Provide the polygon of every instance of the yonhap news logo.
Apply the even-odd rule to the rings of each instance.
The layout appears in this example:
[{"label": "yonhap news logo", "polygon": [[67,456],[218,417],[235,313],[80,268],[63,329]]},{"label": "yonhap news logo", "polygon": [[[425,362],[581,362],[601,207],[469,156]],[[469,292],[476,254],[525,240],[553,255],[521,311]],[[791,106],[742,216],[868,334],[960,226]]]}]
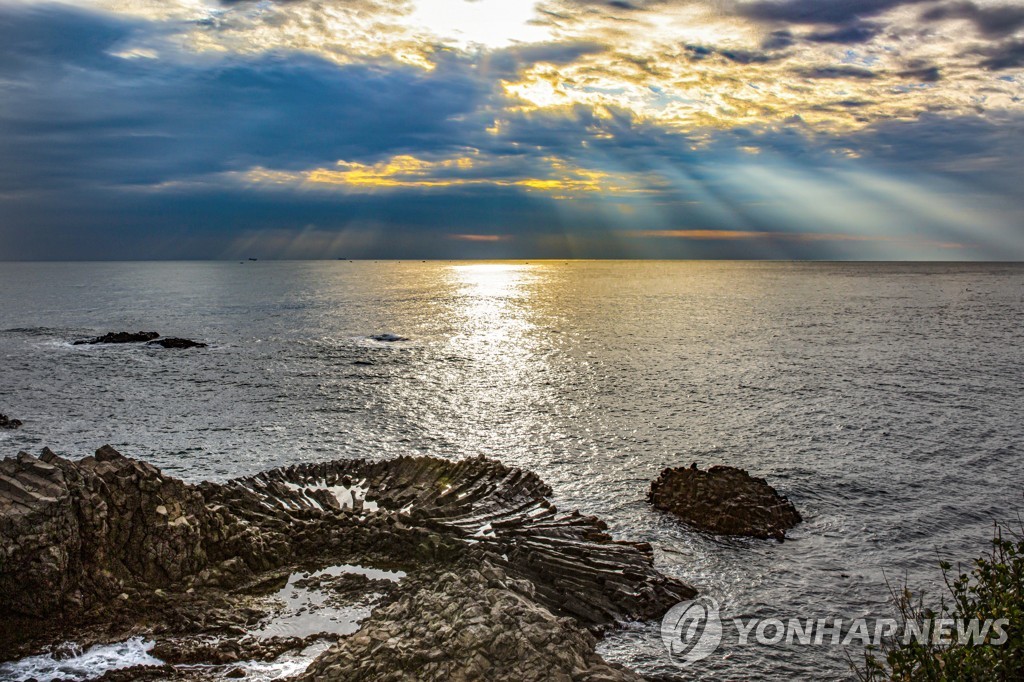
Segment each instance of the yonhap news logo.
[{"label": "yonhap news logo", "polygon": [[718,602],[712,599],[703,597],[695,600],[678,604],[668,611],[662,621],[661,636],[672,660],[684,666],[688,666],[709,656],[718,648],[721,643],[723,633]]},{"label": "yonhap news logo", "polygon": [[[905,646],[913,642],[941,647],[950,645],[971,646],[985,645],[1000,646],[1007,641],[1008,618],[992,620],[940,618],[902,623],[894,618],[860,618],[847,620],[833,617],[757,618],[736,618],[728,619],[736,630],[735,646],[872,646],[877,648],[884,642],[901,641]],[[671,660],[678,665],[688,667],[709,657],[723,644],[723,625],[718,601],[703,597],[678,604],[667,612],[661,623],[661,637]]]}]

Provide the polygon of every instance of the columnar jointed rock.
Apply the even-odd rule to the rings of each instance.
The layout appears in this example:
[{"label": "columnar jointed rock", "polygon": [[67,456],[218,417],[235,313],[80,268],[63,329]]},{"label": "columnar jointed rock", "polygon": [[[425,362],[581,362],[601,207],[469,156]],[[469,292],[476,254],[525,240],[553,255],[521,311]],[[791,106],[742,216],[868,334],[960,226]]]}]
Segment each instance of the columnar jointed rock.
[{"label": "columnar jointed rock", "polygon": [[317,659],[299,678],[299,682],[329,682],[340,679],[349,682],[466,682],[480,680],[527,682],[642,682],[642,678],[628,670],[609,665],[593,652],[597,641],[588,631],[579,629],[571,619],[558,617],[535,601],[532,583],[512,579],[504,571],[486,562],[478,568],[461,566],[452,571],[424,575],[400,588],[401,594],[388,605],[377,610],[357,633]]},{"label": "columnar jointed rock", "polygon": [[156,332],[141,332],[112,332],[96,337],[74,341],[72,345],[118,344],[141,343],[151,341],[161,336]]},{"label": "columnar jointed rock", "polygon": [[360,490],[375,504],[398,513],[404,524],[422,527],[490,552],[508,573],[536,583],[538,600],[557,612],[571,615],[592,626],[656,617],[678,602],[695,597],[693,588],[659,574],[653,567],[653,551],[649,544],[615,541],[606,532],[607,526],[597,517],[559,513],[546,497],[552,491],[535,473],[508,467],[496,461],[480,458],[452,461],[426,457],[403,457],[385,461],[350,461],[297,465],[234,481],[228,487],[245,489],[262,497],[265,506],[299,514],[340,507],[333,490],[347,479]]},{"label": "columnar jointed rock", "polygon": [[695,465],[689,468],[668,468],[652,483],[647,499],[661,510],[671,512],[695,527],[716,533],[751,537],[784,539],[785,532],[803,520],[789,499],[781,495],[762,478],[753,478],[744,470],[726,466],[715,466],[706,471],[698,470]]},{"label": "columnar jointed rock", "polygon": [[11,430],[16,429],[22,426],[23,422],[17,419],[10,418],[4,414],[0,414],[0,429],[6,429]]},{"label": "columnar jointed rock", "polygon": [[75,464],[46,449],[38,459],[26,453],[0,461],[0,611],[43,619],[81,610],[120,592],[127,585],[145,585],[151,588],[170,586],[199,571],[206,563],[201,525],[208,512],[198,491],[173,478],[165,477],[149,464],[127,459],[108,446]]},{"label": "columnar jointed rock", "polygon": [[[482,458],[459,461],[406,457],[384,462],[348,461],[290,467],[223,484],[188,485],[104,446],[93,456],[74,463],[45,449],[40,459],[24,453],[0,463],[0,613],[5,614],[0,632],[0,660],[42,639],[47,623],[74,624],[86,617],[94,624],[116,612],[132,634],[152,628],[187,636],[209,632],[213,604],[231,603],[238,587],[264,583],[296,569],[348,564],[400,566],[411,574],[409,586],[402,588],[406,606],[420,604],[414,618],[430,627],[465,611],[485,621],[464,622],[461,615],[433,634],[394,622],[397,612],[386,611],[373,625],[370,648],[376,650],[381,632],[398,628],[407,645],[394,664],[344,666],[355,674],[392,673],[407,665],[438,663],[421,679],[470,678],[489,660],[489,679],[543,679],[544,669],[561,679],[630,680],[630,674],[607,667],[593,651],[593,638],[576,623],[599,629],[620,620],[656,617],[680,600],[694,596],[694,590],[655,571],[648,545],[614,541],[597,518],[559,512],[545,499],[550,489],[535,475]],[[343,651],[370,653],[355,637]],[[443,647],[466,645],[471,659]],[[458,576],[441,583],[434,578],[452,569]]]}]

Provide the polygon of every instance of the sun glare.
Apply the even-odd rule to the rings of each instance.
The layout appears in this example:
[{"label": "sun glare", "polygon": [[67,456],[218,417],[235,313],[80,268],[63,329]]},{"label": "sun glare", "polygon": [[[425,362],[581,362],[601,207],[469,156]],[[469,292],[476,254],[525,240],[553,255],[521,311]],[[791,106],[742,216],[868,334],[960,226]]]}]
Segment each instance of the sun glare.
[{"label": "sun glare", "polygon": [[415,9],[408,19],[412,27],[427,30],[445,40],[464,46],[476,44],[491,48],[505,47],[515,43],[542,41],[549,37],[546,28],[529,23],[536,17],[535,0],[416,0]]}]

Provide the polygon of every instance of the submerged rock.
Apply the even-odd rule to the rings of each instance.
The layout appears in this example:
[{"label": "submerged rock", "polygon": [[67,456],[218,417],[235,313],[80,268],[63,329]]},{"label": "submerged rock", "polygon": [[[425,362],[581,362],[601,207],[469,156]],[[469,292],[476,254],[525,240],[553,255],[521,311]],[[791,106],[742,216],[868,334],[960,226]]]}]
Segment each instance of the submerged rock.
[{"label": "submerged rock", "polygon": [[781,495],[762,478],[754,478],[742,469],[726,466],[714,466],[705,472],[694,465],[689,468],[666,468],[651,485],[647,499],[657,508],[674,514],[694,527],[720,534],[783,540],[787,531],[803,519],[790,500]]},{"label": "submerged rock", "polygon": [[22,426],[23,422],[17,419],[10,418],[4,414],[0,414],[0,429],[4,429],[11,430],[16,429]]},{"label": "submerged rock", "polygon": [[[310,572],[347,565],[378,566],[403,570],[403,583],[319,575],[294,582],[300,589],[323,591],[329,600],[350,599],[362,589],[386,598],[358,633],[343,639],[309,670],[305,679],[402,679],[402,670],[422,670],[419,679],[541,680],[558,679],[635,680],[636,676],[605,664],[595,652],[592,633],[624,621],[656,618],[680,601],[696,596],[694,589],[655,570],[650,545],[613,540],[597,517],[560,513],[547,499],[550,489],[534,474],[483,458],[454,461],[425,457],[403,457],[384,462],[356,460],[291,466],[224,483],[186,484],[107,446],[76,463],[45,449],[39,458],[23,453],[0,464],[0,661],[88,632],[94,643],[143,634],[157,639],[157,651],[189,651],[188,661],[228,666],[236,656],[257,656],[247,639],[265,616],[266,605],[251,594],[267,594],[296,571]],[[390,656],[372,655],[386,641]],[[325,639],[344,634],[327,629]]]},{"label": "submerged rock", "polygon": [[75,340],[72,345],[120,344],[135,343],[141,343],[157,339],[160,335],[156,332],[112,332],[99,336],[87,339]]},{"label": "submerged rock", "polygon": [[206,348],[208,344],[187,339],[168,337],[150,341],[145,345],[150,346],[157,346],[169,349],[179,349],[202,348]]},{"label": "submerged rock", "polygon": [[384,333],[370,336],[369,338],[375,341],[389,343],[408,341],[410,339],[391,333]]}]

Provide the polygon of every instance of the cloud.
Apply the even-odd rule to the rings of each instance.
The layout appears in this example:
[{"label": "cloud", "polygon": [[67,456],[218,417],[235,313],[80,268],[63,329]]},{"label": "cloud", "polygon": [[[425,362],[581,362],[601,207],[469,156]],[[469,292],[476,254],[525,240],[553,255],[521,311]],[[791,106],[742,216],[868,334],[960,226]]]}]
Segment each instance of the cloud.
[{"label": "cloud", "polygon": [[[0,169],[0,184],[7,190],[58,186],[65,183],[154,184],[260,165],[280,168],[299,167],[345,159],[372,159],[411,148],[433,150],[460,146],[460,126],[452,119],[473,112],[490,89],[456,59],[441,63],[432,71],[395,63],[356,64],[343,67],[303,54],[216,58],[196,62],[119,58],[110,51],[136,28],[130,23],[53,8],[7,15],[0,39],[10,38],[18,48],[17,62],[4,70],[11,81],[0,108],[0,149],[6,161]],[[49,33],[34,30],[41,25],[59,28]]]},{"label": "cloud", "polygon": [[858,67],[850,66],[819,66],[799,69],[795,72],[804,78],[819,79],[852,79],[869,80],[878,77],[875,73],[870,70]]},{"label": "cloud", "polygon": [[937,66],[919,65],[911,65],[911,68],[901,71],[899,76],[923,83],[936,83],[942,79],[941,72]]},{"label": "cloud", "polygon": [[805,37],[809,41],[822,43],[855,44],[868,42],[878,35],[882,30],[879,25],[867,22],[855,22],[835,29],[812,33]]},{"label": "cloud", "polygon": [[978,54],[985,56],[981,63],[984,68],[995,71],[1016,68],[1024,66],[1024,40],[1011,40],[978,50]]},{"label": "cloud", "polygon": [[635,239],[676,239],[706,241],[767,240],[808,243],[823,242],[865,242],[898,243],[929,247],[939,249],[962,250],[966,248],[965,244],[954,242],[938,242],[933,240],[895,237],[884,235],[866,235],[806,232],[802,233],[695,229],[677,229],[673,230],[640,230],[619,232],[620,237]]},{"label": "cloud", "polygon": [[785,0],[781,2],[774,0],[768,0],[739,5],[736,10],[739,14],[756,20],[782,22],[797,24],[824,24],[845,25],[854,24],[860,20],[878,15],[898,7],[928,1],[926,0]]},{"label": "cloud", "polygon": [[999,38],[1009,36],[1024,26],[1024,7],[1012,5],[989,5],[981,6],[971,1],[963,1],[938,6],[927,10],[921,17],[927,21],[936,21],[952,19],[963,19],[972,22],[983,35],[990,38]]},{"label": "cloud", "polygon": [[898,2],[753,3],[715,7],[702,2],[547,2],[542,7],[551,38],[499,48],[450,42],[404,24],[413,2],[316,3],[118,0],[124,11],[94,12],[61,5],[0,5],[0,230],[0,253],[10,257],[194,257],[206,255],[443,256],[446,249],[477,256],[598,255],[830,257],[917,255],[967,257],[1024,252],[1015,230],[1024,216],[1017,193],[1024,176],[1012,151],[1023,144],[1019,78],[985,72],[1020,65],[1020,45],[1012,38],[993,44],[956,30],[953,15],[916,24],[920,12],[900,12]]}]

